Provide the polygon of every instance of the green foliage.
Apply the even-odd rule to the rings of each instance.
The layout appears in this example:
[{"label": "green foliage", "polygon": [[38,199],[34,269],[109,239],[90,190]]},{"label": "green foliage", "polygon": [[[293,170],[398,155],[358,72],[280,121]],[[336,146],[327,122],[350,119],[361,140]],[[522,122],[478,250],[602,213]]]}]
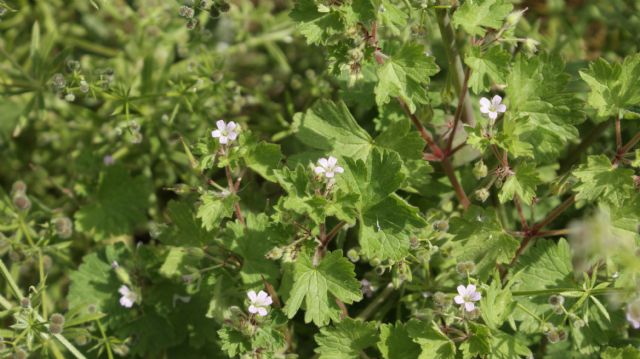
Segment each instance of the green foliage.
[{"label": "green foliage", "polygon": [[577,200],[595,201],[602,199],[602,202],[611,204],[619,207],[633,193],[633,170],[621,168],[612,164],[610,160],[604,155],[588,156],[587,163],[582,165],[572,173],[581,181],[575,188]]},{"label": "green foliage", "polygon": [[320,357],[327,359],[332,358],[336,359],[343,358],[360,358],[360,351],[377,343],[378,333],[375,324],[347,318],[333,327],[325,327],[321,329],[319,334],[316,335],[315,339],[319,346],[316,350]]},{"label": "green foliage", "polygon": [[453,23],[456,27],[460,27],[465,30],[468,34],[482,37],[486,34],[486,29],[499,29],[502,25],[504,20],[513,8],[513,5],[503,0],[467,0],[462,5],[454,14],[453,19]]}]

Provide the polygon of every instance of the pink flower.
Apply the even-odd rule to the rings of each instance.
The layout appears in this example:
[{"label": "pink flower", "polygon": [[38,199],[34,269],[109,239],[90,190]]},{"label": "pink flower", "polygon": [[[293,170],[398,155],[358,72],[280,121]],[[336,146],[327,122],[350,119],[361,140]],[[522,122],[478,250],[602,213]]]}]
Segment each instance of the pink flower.
[{"label": "pink flower", "polygon": [[317,163],[318,164],[314,169],[315,174],[318,175],[324,174],[324,178],[330,179],[334,178],[336,173],[343,173],[344,169],[340,166],[337,165],[337,160],[334,156],[330,156],[327,158],[320,158]]},{"label": "pink flower", "polygon": [[480,109],[481,113],[486,114],[491,119],[492,123],[497,119],[499,113],[503,113],[506,112],[506,105],[502,104],[502,99],[500,95],[495,95],[490,102],[490,100],[484,97],[479,100],[480,105]]},{"label": "pink flower", "polygon": [[217,138],[221,144],[227,144],[236,140],[238,133],[239,128],[235,122],[231,121],[226,124],[224,120],[219,120],[215,123],[218,129],[211,132],[212,137]]},{"label": "pink flower", "polygon": [[467,285],[469,286],[458,285],[457,290],[459,295],[455,296],[454,299],[455,303],[462,305],[464,305],[466,312],[472,312],[475,308],[475,302],[481,300],[481,294],[476,290],[476,286],[472,284]]},{"label": "pink flower", "polygon": [[122,295],[119,301],[122,306],[127,308],[131,308],[134,305],[138,298],[137,294],[129,289],[126,285],[122,285],[119,289],[119,293]]},{"label": "pink flower", "polygon": [[267,307],[272,304],[272,298],[265,292],[261,290],[256,295],[256,291],[250,290],[247,294],[250,301],[250,305],[248,309],[250,313],[255,314],[257,313],[260,316],[267,316]]}]

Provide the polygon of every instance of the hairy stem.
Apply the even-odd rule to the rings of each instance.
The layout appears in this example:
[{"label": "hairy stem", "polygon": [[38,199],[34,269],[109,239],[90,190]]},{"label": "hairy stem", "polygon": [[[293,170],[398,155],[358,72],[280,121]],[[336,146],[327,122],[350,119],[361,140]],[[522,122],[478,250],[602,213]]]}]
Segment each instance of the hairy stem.
[{"label": "hairy stem", "polygon": [[454,117],[454,122],[452,130],[450,135],[448,141],[445,152],[447,156],[450,156],[455,135],[456,135],[457,128],[462,116],[462,112],[468,91],[468,84],[470,76],[471,70],[468,66],[464,73],[464,78],[462,87],[460,90],[458,103]]},{"label": "hairy stem", "polygon": [[[237,194],[237,190],[236,185],[232,176],[231,170],[228,164],[225,167],[225,173],[227,178],[229,191],[233,194]],[[236,217],[240,223],[244,226],[246,226],[246,224],[243,216],[241,210],[240,205],[238,200],[234,204],[234,209]]]}]

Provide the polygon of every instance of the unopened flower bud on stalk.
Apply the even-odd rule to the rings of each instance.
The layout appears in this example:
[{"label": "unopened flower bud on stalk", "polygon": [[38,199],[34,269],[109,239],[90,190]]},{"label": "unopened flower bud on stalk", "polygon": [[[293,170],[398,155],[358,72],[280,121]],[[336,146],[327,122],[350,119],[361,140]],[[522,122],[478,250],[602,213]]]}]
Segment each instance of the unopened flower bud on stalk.
[{"label": "unopened flower bud on stalk", "polygon": [[476,179],[480,179],[486,177],[488,173],[488,168],[481,159],[480,161],[476,162],[473,169],[473,174]]}]

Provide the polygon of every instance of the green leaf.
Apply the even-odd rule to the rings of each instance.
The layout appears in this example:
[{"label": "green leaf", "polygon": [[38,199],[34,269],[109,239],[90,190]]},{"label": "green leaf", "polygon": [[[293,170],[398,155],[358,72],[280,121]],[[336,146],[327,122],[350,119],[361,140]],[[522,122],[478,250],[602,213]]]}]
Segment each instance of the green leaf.
[{"label": "green leaf", "polygon": [[380,340],[377,345],[384,359],[396,359],[417,358],[420,354],[421,350],[420,346],[415,343],[409,335],[409,332],[406,325],[398,321],[395,325],[389,324],[382,324],[380,327]]},{"label": "green leaf", "polygon": [[561,238],[557,244],[552,241],[536,241],[534,246],[529,248],[517,261],[513,271],[514,274],[512,290],[526,291],[553,288],[570,288],[574,287],[573,279],[573,269],[571,259],[571,250],[567,241]]},{"label": "green leaf", "polygon": [[202,225],[208,232],[219,227],[221,221],[225,218],[229,218],[233,215],[234,205],[238,197],[227,192],[225,193],[219,193],[212,191],[207,191],[200,196],[201,203],[197,211],[197,217],[202,221]]},{"label": "green leaf", "polygon": [[331,101],[322,99],[318,101],[306,112],[302,115],[300,125],[297,136],[302,142],[311,147],[329,152],[334,150],[341,156],[351,157],[359,159],[363,159],[367,157],[373,142],[373,140],[367,132],[359,126],[347,107],[342,101],[335,103]]},{"label": "green leaf", "polygon": [[359,241],[361,248],[361,253],[368,258],[378,258],[382,260],[390,259],[399,260],[409,255],[410,245],[410,238],[422,228],[427,225],[425,220],[421,217],[417,208],[411,206],[397,195],[393,195],[365,211],[360,219],[360,226]]},{"label": "green leaf", "polygon": [[471,74],[469,80],[469,85],[476,94],[480,93],[489,89],[493,83],[501,84],[505,83],[511,57],[507,51],[498,46],[491,47],[483,53],[479,47],[472,46],[466,54],[465,58],[465,62],[471,69]]},{"label": "green leaf", "polygon": [[316,325],[323,326],[332,321],[340,321],[340,310],[335,302],[336,298],[347,304],[362,300],[359,281],[355,278],[354,265],[347,259],[342,256],[342,251],[328,252],[316,267],[308,254],[301,254],[295,264],[294,271],[294,282],[290,292],[289,299],[283,309],[289,318],[292,318],[303,304],[303,299],[306,311],[304,319],[306,323],[313,321]]},{"label": "green leaf", "polygon": [[508,102],[507,117],[513,117],[521,133],[520,137],[523,141],[537,144],[533,148],[537,160],[556,157],[565,143],[578,139],[578,131],[575,125],[581,123],[585,118],[582,109],[582,103],[568,87],[571,76],[564,72],[564,64],[559,57],[547,56],[542,55],[530,58],[518,54],[510,74],[507,79],[506,98]]},{"label": "green leaf", "polygon": [[510,262],[519,246],[519,242],[506,232],[502,227],[493,209],[484,210],[472,205],[462,217],[452,218],[450,222],[450,233],[454,235],[452,255],[460,262],[465,261],[473,261],[476,265],[476,273],[481,280],[486,279],[497,264],[505,264]]},{"label": "green leaf", "polygon": [[406,325],[409,335],[421,348],[421,353],[418,358],[421,359],[438,359],[455,358],[456,346],[440,329],[434,322],[426,322],[415,320],[410,320]]},{"label": "green leaf", "polygon": [[499,199],[502,204],[513,199],[516,194],[525,204],[531,204],[536,195],[535,190],[537,185],[543,183],[538,176],[538,170],[536,170],[535,165],[527,162],[528,163],[522,163],[515,169],[515,173],[509,176],[503,185],[499,194]]},{"label": "green leaf", "polygon": [[601,58],[591,63],[588,70],[580,71],[580,75],[584,81],[588,84],[591,90],[588,97],[587,101],[590,106],[597,110],[598,116],[612,116],[616,115],[621,111],[630,111],[638,113],[638,109],[633,107],[640,105],[640,87],[637,82],[640,77],[640,54],[635,54],[625,57],[623,64],[615,63],[611,64]]},{"label": "green leaf", "polygon": [[377,73],[379,81],[375,89],[376,101],[379,106],[389,103],[393,97],[399,97],[405,101],[412,113],[416,111],[416,104],[423,104],[428,103],[428,97],[426,93],[425,85],[429,83],[429,77],[437,73],[439,69],[433,57],[426,55],[424,48],[420,45],[407,43],[397,50],[392,49],[389,56],[381,67],[379,67]]},{"label": "green leaf", "polygon": [[250,344],[245,336],[240,332],[234,329],[227,327],[222,327],[217,333],[221,343],[221,347],[224,352],[230,357],[235,357],[245,353],[250,350]]},{"label": "green leaf", "polygon": [[163,231],[160,237],[161,241],[166,244],[188,246],[200,246],[210,240],[210,236],[202,226],[202,223],[196,217],[195,211],[190,204],[185,201],[179,201],[171,200],[167,206],[167,213],[171,223],[167,230]]},{"label": "green leaf", "polygon": [[105,172],[101,173],[95,195],[91,203],[81,208],[76,215],[76,225],[78,230],[94,234],[97,240],[106,238],[112,235],[128,234],[138,225],[146,222],[150,186],[148,180],[142,176],[132,178],[122,166],[111,166]]},{"label": "green leaf", "polygon": [[639,350],[631,345],[627,345],[626,347],[622,348],[607,347],[601,354],[601,359],[635,359],[640,358],[640,350]]},{"label": "green leaf", "polygon": [[320,333],[315,336],[315,340],[319,345],[314,351],[319,354],[321,359],[340,359],[359,358],[362,350],[375,344],[378,339],[378,333],[374,322],[365,322],[348,318],[332,327],[325,327],[320,329]]},{"label": "green leaf", "polygon": [[474,358],[483,357],[491,354],[491,347],[492,337],[490,329],[483,325],[471,322],[469,323],[470,331],[470,337],[459,346],[463,354],[463,358]]},{"label": "green leaf", "polygon": [[521,335],[511,335],[503,332],[499,332],[494,334],[492,342],[492,354],[491,358],[501,359],[528,358],[533,356],[533,355],[527,346],[527,343]]},{"label": "green leaf", "polygon": [[480,302],[481,312],[482,317],[487,326],[492,329],[499,329],[507,318],[513,311],[517,303],[513,301],[511,291],[508,289],[503,289],[499,281],[493,280],[491,284],[484,292]]},{"label": "green leaf", "polygon": [[273,171],[277,169],[283,157],[280,149],[280,145],[272,144],[264,142],[260,142],[252,146],[250,146],[248,152],[243,156],[248,167],[269,181],[275,182],[276,180]]},{"label": "green leaf", "polygon": [[576,200],[599,201],[617,206],[621,206],[626,199],[630,198],[634,190],[633,178],[634,170],[622,168],[612,165],[611,161],[604,155],[594,155],[588,157],[587,162],[576,169],[573,173],[581,182],[573,188],[576,193]]},{"label": "green leaf", "polygon": [[463,28],[468,34],[483,37],[486,31],[486,28],[495,29],[501,28],[504,20],[513,9],[513,5],[502,0],[466,0],[464,4],[457,9],[453,15],[452,22],[454,26]]},{"label": "green leaf", "polygon": [[289,16],[297,22],[299,31],[306,37],[309,44],[319,44],[326,43],[328,38],[332,35],[339,34],[345,30],[339,12],[335,11],[325,12],[320,12],[314,0],[298,0]]},{"label": "green leaf", "polygon": [[372,207],[385,199],[399,188],[404,180],[404,175],[401,171],[402,162],[399,155],[395,152],[384,150],[374,149],[369,157],[365,161],[359,160],[345,159],[346,169],[344,176],[345,185],[349,191],[360,195],[360,209],[365,210]]},{"label": "green leaf", "polygon": [[243,257],[240,275],[243,282],[250,287],[262,286],[262,277],[276,287],[280,276],[280,270],[277,262],[267,259],[266,255],[273,247],[286,242],[288,234],[278,223],[272,223],[267,215],[262,213],[257,215],[252,213],[247,213],[245,220],[246,227],[238,222],[229,222],[225,233],[226,247]]}]

